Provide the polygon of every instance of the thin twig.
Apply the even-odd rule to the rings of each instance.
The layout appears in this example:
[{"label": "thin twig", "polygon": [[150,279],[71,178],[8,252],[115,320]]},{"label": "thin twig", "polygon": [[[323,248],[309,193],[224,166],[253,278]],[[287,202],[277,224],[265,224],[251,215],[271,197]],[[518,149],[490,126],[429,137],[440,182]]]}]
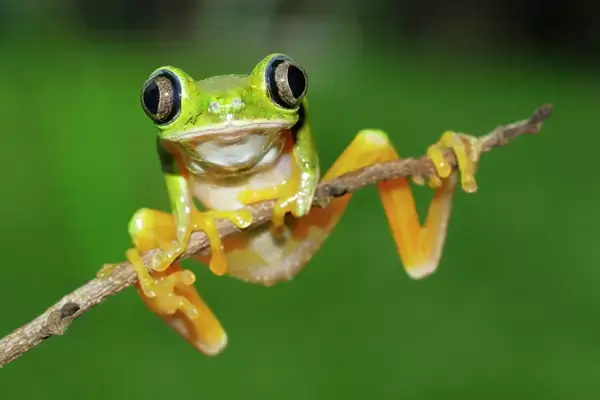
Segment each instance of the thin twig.
[{"label": "thin twig", "polygon": [[[101,302],[130,286],[137,280],[129,262],[122,262],[108,279],[93,279],[67,295],[36,318],[0,340],[0,368],[30,350],[49,337],[64,334],[71,322]],[[430,158],[420,157],[371,165],[367,167],[319,184],[314,202],[315,207],[325,207],[332,199],[384,180],[409,176],[427,177],[436,172]],[[498,127],[482,138],[484,153],[496,147],[504,146],[507,142],[523,134],[538,133],[543,123],[552,113],[552,105],[542,105],[529,119]],[[265,201],[249,207],[254,217],[252,226],[257,226],[270,221],[274,201]],[[202,232],[194,232],[188,248],[181,258],[187,258],[195,254],[208,251],[209,245],[207,236]],[[221,236],[226,236],[234,233],[239,230],[227,220],[220,220],[217,224]],[[446,161],[456,168],[456,159],[451,151],[445,154]],[[144,261],[148,264],[155,250],[145,254]]]}]

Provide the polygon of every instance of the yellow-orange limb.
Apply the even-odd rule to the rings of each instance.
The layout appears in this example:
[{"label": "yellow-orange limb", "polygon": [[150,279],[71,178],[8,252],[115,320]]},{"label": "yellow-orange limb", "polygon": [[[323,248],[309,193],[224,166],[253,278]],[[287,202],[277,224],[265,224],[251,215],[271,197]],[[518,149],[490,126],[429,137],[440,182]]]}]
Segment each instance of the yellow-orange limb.
[{"label": "yellow-orange limb", "polygon": [[174,263],[165,271],[153,273],[157,287],[165,295],[152,298],[146,297],[141,289],[136,285],[139,294],[144,303],[187,341],[198,350],[207,355],[215,355],[221,352],[227,345],[227,335],[221,324],[212,311],[200,296],[193,284],[195,280],[194,274],[190,271],[181,268],[178,263]]},{"label": "yellow-orange limb", "polygon": [[[176,228],[174,218],[172,214],[150,209],[145,209],[137,215],[144,220],[139,225],[144,227],[131,233],[136,248],[128,250],[128,257],[140,278],[136,284],[137,290],[144,303],[197,349],[207,355],[213,355],[219,353],[227,344],[227,335],[217,318],[200,296],[194,286],[195,276],[191,271],[182,269],[178,263],[171,263],[168,268],[161,271],[148,272],[139,254],[157,248],[166,248],[176,240]],[[146,284],[151,287],[151,296],[142,287],[143,278],[147,280]],[[215,229],[206,233],[219,235]]]},{"label": "yellow-orange limb", "polygon": [[[457,157],[462,177],[463,188],[471,193],[477,189],[474,176],[481,149],[476,138],[451,132],[445,132],[439,142],[429,148],[427,153],[435,165],[441,180],[434,176],[429,185],[436,188],[433,198],[430,204],[424,226],[421,225],[409,183],[406,177],[377,183],[377,187],[394,240],[406,271],[412,278],[419,279],[433,273],[438,266],[445,240],[456,180],[442,154],[449,149],[454,151]],[[323,179],[327,180],[374,163],[400,159],[385,132],[373,130],[362,131],[338,159]],[[341,214],[350,200],[351,194],[332,201],[330,213]]]}]

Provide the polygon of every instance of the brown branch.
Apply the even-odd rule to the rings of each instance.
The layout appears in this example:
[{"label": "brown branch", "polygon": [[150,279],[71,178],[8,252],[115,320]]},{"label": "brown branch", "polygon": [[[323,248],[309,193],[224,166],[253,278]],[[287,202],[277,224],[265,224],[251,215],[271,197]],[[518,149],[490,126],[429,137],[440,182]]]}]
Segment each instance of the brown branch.
[{"label": "brown branch", "polygon": [[[130,286],[136,281],[136,277],[129,263],[123,261],[108,279],[93,279],[64,297],[32,321],[16,330],[0,340],[0,368],[30,350],[49,337],[64,334],[72,321],[101,302]],[[431,161],[428,157],[421,157],[376,164],[319,184],[314,202],[315,207],[325,207],[332,199],[357,190],[371,184],[388,179],[409,176],[427,177],[436,172]],[[484,153],[496,147],[504,146],[508,141],[523,134],[539,132],[543,123],[552,113],[552,105],[544,105],[537,109],[529,119],[498,127],[482,138]],[[273,204],[272,200],[249,206],[254,218],[253,227],[270,221]],[[209,242],[205,234],[201,232],[195,232],[192,236],[189,246],[182,259],[200,252],[207,251]],[[227,236],[237,231],[236,227],[228,221],[222,220],[217,222],[221,236]],[[448,162],[455,168],[456,160],[452,151],[445,154]],[[146,263],[155,251],[151,251],[143,256]]]}]

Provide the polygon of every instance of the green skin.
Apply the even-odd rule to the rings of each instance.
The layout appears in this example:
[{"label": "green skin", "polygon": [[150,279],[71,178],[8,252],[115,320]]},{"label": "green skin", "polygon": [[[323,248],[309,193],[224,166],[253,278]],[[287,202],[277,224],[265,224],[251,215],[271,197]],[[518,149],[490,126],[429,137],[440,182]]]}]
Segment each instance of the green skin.
[{"label": "green skin", "polygon": [[[166,258],[171,260],[184,252],[190,233],[190,211],[194,206],[190,183],[189,160],[200,165],[204,161],[201,153],[194,151],[192,146],[186,144],[210,131],[211,135],[225,135],[249,132],[257,133],[260,124],[267,124],[280,130],[292,129],[295,134],[295,141],[293,149],[293,158],[301,173],[298,187],[292,199],[279,199],[292,202],[290,210],[296,217],[302,217],[309,212],[320,175],[318,155],[305,117],[307,104],[305,97],[300,106],[292,109],[283,108],[272,100],[266,80],[266,70],[271,59],[285,55],[276,53],[269,55],[256,65],[250,75],[224,75],[196,81],[180,69],[168,66],[155,70],[151,76],[160,71],[169,71],[178,78],[181,88],[181,108],[177,116],[168,124],[155,124],[159,131],[157,143],[171,206],[177,228],[177,246],[173,250],[163,253],[155,267],[162,269],[168,266],[163,264]],[[221,176],[230,178],[253,172],[253,166],[259,162],[269,149],[250,155],[253,161],[242,170],[234,168],[225,172],[221,171]],[[135,216],[130,223],[130,234],[140,229],[135,223]],[[221,106],[213,107],[217,103]]]}]

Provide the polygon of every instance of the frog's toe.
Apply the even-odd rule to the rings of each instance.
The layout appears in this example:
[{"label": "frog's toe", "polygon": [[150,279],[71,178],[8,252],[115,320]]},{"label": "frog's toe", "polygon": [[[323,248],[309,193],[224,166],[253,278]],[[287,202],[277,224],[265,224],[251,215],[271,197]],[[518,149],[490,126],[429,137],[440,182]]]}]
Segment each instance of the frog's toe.
[{"label": "frog's toe", "polygon": [[179,311],[183,312],[190,318],[194,318],[197,314],[196,307],[185,297],[178,294],[178,291],[183,287],[192,285],[195,281],[195,275],[190,270],[182,270],[169,274],[158,274],[153,281],[153,288],[155,295],[149,299],[142,290],[142,295],[144,295],[147,305],[155,312],[160,315],[172,315]]},{"label": "frog's toe", "polygon": [[446,131],[438,142],[428,148],[427,154],[433,163],[439,177],[430,177],[430,186],[435,187],[441,186],[441,179],[447,179],[452,173],[452,167],[447,162],[443,154],[449,150],[453,151],[457,160],[458,168],[461,173],[461,187],[467,192],[472,193],[477,190],[477,185],[475,175],[480,157],[482,152],[482,144],[480,139],[476,137],[464,134],[457,133],[450,131]]},{"label": "frog's toe", "polygon": [[152,270],[157,271],[164,271],[170,267],[176,259],[178,257],[183,254],[185,250],[184,246],[176,245],[172,245],[169,249],[161,251],[152,258],[151,264]]},{"label": "frog's toe", "polygon": [[130,263],[135,272],[138,279],[138,284],[140,288],[146,297],[151,298],[156,297],[156,287],[154,279],[151,276],[143,260],[139,251],[135,248],[132,248],[126,251],[126,257]]}]

